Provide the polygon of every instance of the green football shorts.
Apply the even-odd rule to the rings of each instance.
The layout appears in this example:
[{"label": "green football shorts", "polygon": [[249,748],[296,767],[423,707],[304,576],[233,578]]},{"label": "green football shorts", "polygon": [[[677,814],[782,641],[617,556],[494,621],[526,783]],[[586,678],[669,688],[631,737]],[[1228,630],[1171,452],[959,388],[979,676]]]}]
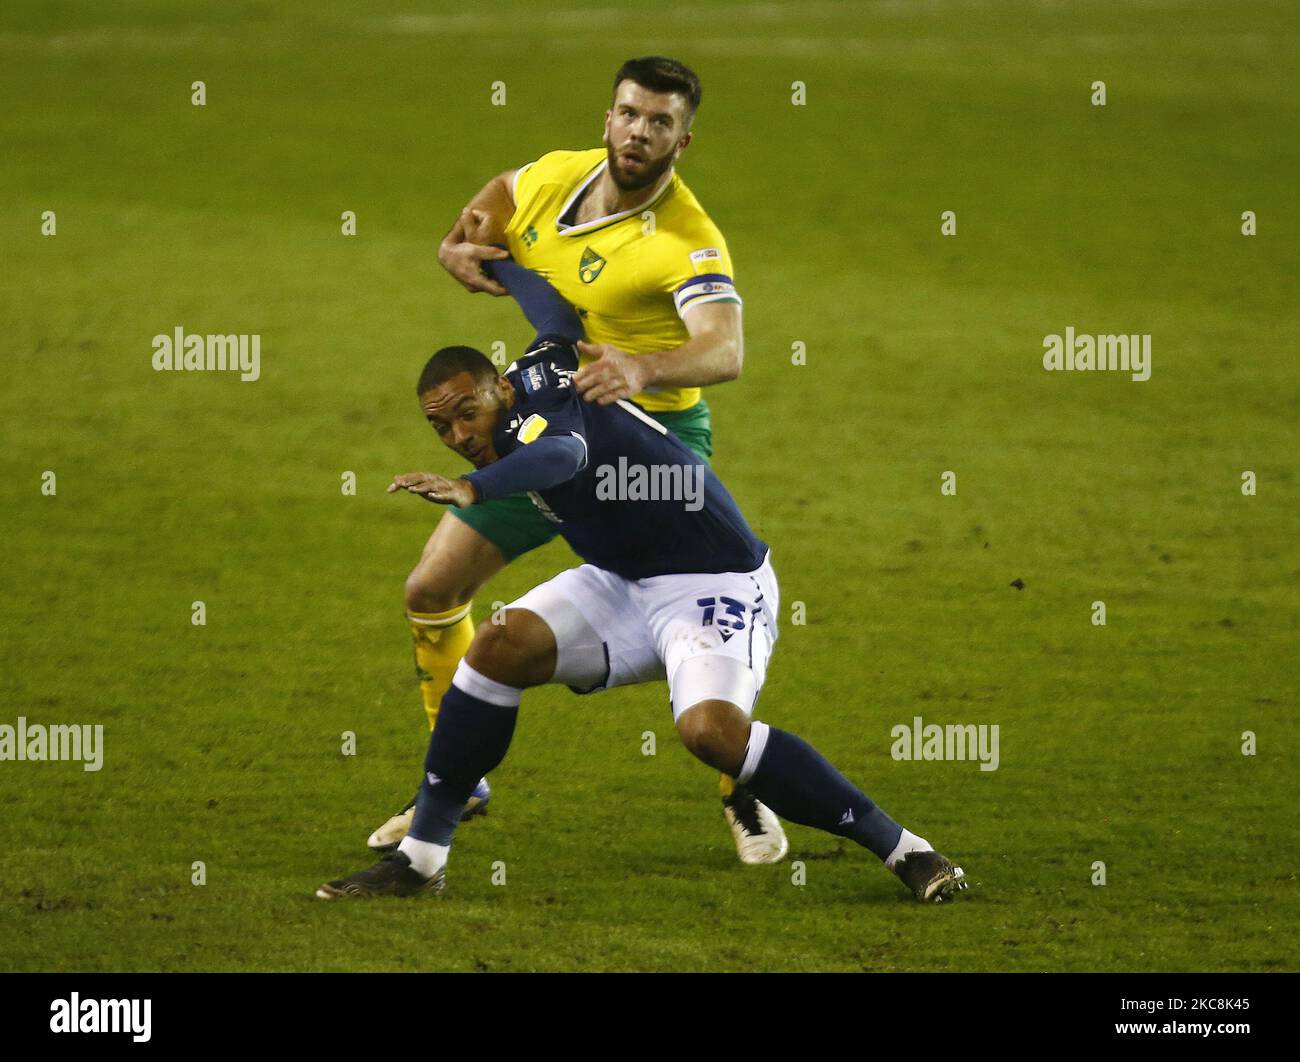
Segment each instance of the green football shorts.
[{"label": "green football shorts", "polygon": [[[450,507],[450,513],[480,533],[500,549],[507,563],[529,551],[545,544],[558,535],[558,528],[538,510],[527,494],[520,493],[464,508]],[[712,440],[710,410],[704,400],[687,409],[680,411],[655,412],[649,414],[707,463],[712,451]]]}]

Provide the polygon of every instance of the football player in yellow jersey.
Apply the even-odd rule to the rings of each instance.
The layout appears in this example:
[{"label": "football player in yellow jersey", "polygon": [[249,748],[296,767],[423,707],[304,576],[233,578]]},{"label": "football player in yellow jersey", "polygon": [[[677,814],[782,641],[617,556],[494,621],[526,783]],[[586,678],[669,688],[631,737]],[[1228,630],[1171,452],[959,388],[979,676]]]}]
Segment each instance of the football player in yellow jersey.
[{"label": "football player in yellow jersey", "polygon": [[[546,277],[578,311],[590,342],[578,344],[585,358],[574,382],[585,400],[604,404],[631,399],[706,460],[712,453],[710,415],[699,388],[737,378],[744,358],[741,309],[725,240],[675,170],[676,159],[692,140],[691,125],[701,97],[698,77],[683,64],[660,56],[627,61],[614,78],[613,101],[605,116],[603,148],[554,152],[492,179],[468,204],[439,247],[439,261],[468,291],[502,295],[506,291],[482,272],[483,261],[509,256]],[[433,729],[440,702],[475,632],[470,613],[472,598],[491,577],[513,559],[555,537],[556,528],[524,494],[461,509],[451,507],[437,525],[406,584],[406,601],[426,715]],[[779,819],[744,787],[721,775],[724,813],[743,863],[777,863],[788,849]],[[369,846],[381,852],[395,848],[410,827],[414,801],[370,835]],[[485,810],[490,790],[483,779],[466,808],[466,817]]]}]

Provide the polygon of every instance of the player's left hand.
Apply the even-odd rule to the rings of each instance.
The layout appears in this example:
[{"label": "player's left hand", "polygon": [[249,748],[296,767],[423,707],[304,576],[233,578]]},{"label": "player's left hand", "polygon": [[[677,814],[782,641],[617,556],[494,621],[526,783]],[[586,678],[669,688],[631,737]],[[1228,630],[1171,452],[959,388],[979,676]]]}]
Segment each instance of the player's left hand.
[{"label": "player's left hand", "polygon": [[642,391],[646,383],[644,370],[637,358],[610,344],[598,344],[580,341],[577,345],[580,353],[593,360],[578,370],[574,377],[578,391],[587,401],[605,405],[630,398]]},{"label": "player's left hand", "polygon": [[474,486],[464,479],[454,479],[431,473],[409,473],[395,476],[393,481],[387,488],[388,493],[404,490],[439,504],[449,504],[463,509],[475,503],[476,497]]}]

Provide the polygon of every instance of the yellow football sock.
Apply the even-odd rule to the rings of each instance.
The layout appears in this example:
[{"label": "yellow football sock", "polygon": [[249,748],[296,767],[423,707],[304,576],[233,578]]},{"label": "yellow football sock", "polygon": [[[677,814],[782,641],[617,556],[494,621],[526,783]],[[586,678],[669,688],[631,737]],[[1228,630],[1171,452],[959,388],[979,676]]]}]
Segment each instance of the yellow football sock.
[{"label": "yellow football sock", "polygon": [[721,794],[724,800],[729,798],[735,791],[736,784],[733,778],[724,773],[720,775],[720,788]]},{"label": "yellow football sock", "polygon": [[416,671],[419,678],[424,707],[431,731],[435,726],[442,697],[449,688],[458,665],[470,646],[475,630],[471,615],[471,602],[442,612],[423,613],[408,610],[407,615],[414,639]]}]

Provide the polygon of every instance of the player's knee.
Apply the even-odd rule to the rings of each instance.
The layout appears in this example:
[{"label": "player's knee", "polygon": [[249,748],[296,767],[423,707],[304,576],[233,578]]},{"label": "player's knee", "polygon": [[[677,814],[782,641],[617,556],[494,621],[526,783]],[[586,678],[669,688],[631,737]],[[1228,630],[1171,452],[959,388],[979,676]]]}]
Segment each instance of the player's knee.
[{"label": "player's knee", "polygon": [[468,665],[487,677],[511,686],[525,688],[546,683],[554,674],[556,663],[556,643],[549,628],[536,614],[520,609],[507,609],[502,614],[480,623],[466,657]]},{"label": "player's knee", "polygon": [[448,566],[421,563],[415,567],[407,577],[405,585],[405,602],[407,610],[425,613],[442,612],[459,607],[471,599],[476,587],[467,585],[463,578],[457,578]]},{"label": "player's knee", "polygon": [[709,700],[695,704],[682,713],[676,721],[678,733],[687,749],[701,761],[719,770],[734,774],[738,772],[744,760],[750,722],[738,706],[721,700]]}]

